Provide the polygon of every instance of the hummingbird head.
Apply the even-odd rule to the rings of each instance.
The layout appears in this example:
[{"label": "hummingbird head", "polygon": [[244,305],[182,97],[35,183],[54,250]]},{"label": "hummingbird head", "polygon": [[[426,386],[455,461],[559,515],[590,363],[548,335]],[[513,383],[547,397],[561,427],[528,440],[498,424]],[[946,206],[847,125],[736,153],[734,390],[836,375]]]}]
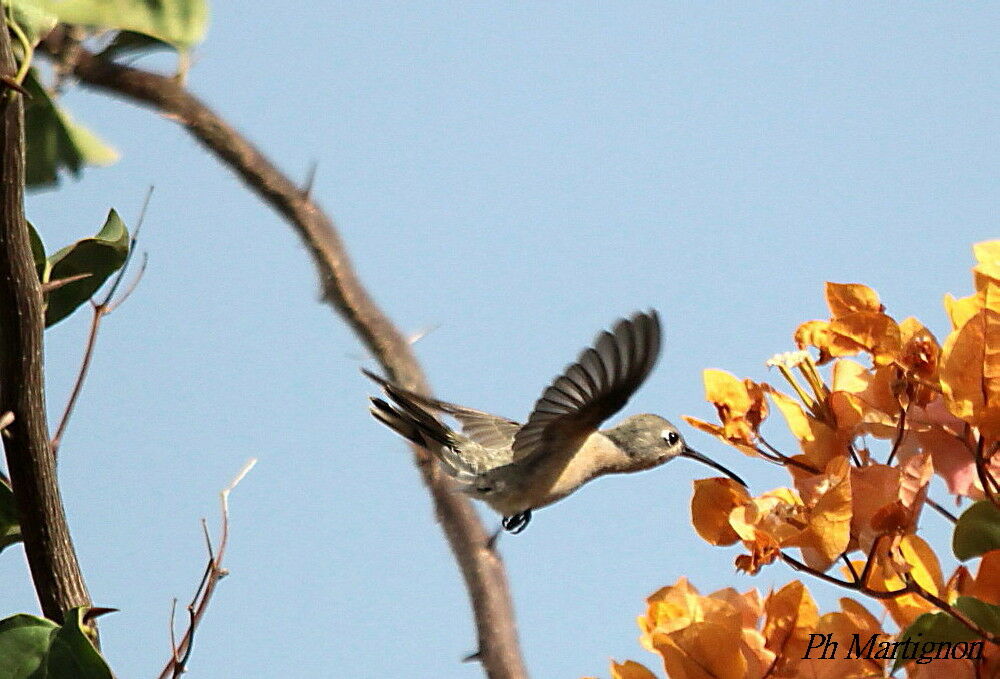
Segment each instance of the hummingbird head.
[{"label": "hummingbird head", "polygon": [[637,471],[661,465],[677,457],[685,457],[699,461],[721,472],[746,488],[746,483],[731,471],[688,446],[675,425],[660,416],[649,414],[640,414],[628,418],[612,429],[604,432],[629,458],[628,471]]}]

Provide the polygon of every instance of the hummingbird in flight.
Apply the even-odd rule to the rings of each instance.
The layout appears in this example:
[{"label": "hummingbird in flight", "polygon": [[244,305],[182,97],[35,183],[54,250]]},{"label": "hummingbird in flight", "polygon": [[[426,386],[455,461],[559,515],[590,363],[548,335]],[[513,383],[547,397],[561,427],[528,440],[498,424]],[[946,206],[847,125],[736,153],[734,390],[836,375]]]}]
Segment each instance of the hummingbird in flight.
[{"label": "hummingbird in flight", "polygon": [[[721,465],[689,447],[675,425],[655,414],[637,414],[606,430],[598,427],[622,408],[650,374],[660,353],[661,327],[657,312],[650,310],[618,321],[610,331],[601,332],[592,344],[545,389],[524,423],[421,395],[405,389],[369,371],[362,372],[381,386],[388,400],[371,397],[371,415],[404,438],[431,452],[464,493],[489,505],[502,516],[502,528],[516,535],[529,524],[533,511],[564,498],[597,477],[615,473],[630,473],[657,467],[677,457],[687,457],[707,464],[746,487],[744,481]],[[437,414],[449,415],[461,425],[457,431],[441,421]]]}]

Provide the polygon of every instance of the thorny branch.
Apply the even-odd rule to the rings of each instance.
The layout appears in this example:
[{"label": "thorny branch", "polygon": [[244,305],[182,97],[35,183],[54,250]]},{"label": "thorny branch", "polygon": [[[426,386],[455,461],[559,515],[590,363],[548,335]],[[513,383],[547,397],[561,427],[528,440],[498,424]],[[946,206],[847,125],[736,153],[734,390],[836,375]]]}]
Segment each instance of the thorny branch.
[{"label": "thorny branch", "polygon": [[[222,162],[239,175],[248,187],[280,214],[297,233],[312,256],[320,278],[324,296],[361,339],[393,381],[418,392],[428,393],[426,381],[407,341],[373,301],[355,273],[333,222],[313,200],[308,189],[297,187],[250,142],[173,78],[107,61],[68,40],[65,26],[53,31],[38,48],[66,66],[81,83],[153,108],[179,123]],[[475,655],[489,677],[496,679],[519,679],[527,676],[521,656],[505,570],[499,556],[489,545],[489,536],[467,498],[454,491],[454,485],[421,449],[413,448],[415,462],[432,497],[436,515],[458,563],[468,589],[478,634],[478,650]],[[70,58],[64,58],[66,49],[74,50]]]},{"label": "thorny branch", "polygon": [[[0,413],[12,412],[14,419],[7,427],[2,438],[26,555],[43,615],[60,623],[66,610],[91,603],[72,542],[57,480],[55,459],[49,441],[44,394],[43,359],[43,338],[44,318],[41,287],[36,273],[23,211],[24,165],[23,96],[5,87],[0,88],[0,262]],[[16,69],[8,30],[0,31],[0,77],[7,86]]]}]

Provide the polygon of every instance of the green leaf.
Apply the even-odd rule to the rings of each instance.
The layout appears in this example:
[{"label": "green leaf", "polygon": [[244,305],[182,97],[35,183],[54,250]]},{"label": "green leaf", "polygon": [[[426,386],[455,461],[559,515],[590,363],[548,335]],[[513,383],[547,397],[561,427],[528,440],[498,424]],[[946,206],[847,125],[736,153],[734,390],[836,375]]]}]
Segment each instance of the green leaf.
[{"label": "green leaf", "polygon": [[14,495],[9,485],[0,478],[0,553],[7,547],[22,540]]},{"label": "green leaf", "polygon": [[52,634],[58,627],[55,623],[46,619],[26,614],[17,614],[0,621],[0,676],[10,679],[34,679],[45,676],[45,664],[49,645]]},{"label": "green leaf", "polygon": [[48,258],[49,272],[49,281],[55,281],[89,272],[88,277],[69,283],[50,292],[47,299],[46,327],[53,325],[67,316],[93,296],[107,279],[125,263],[129,247],[129,233],[116,211],[111,210],[102,229],[95,237],[83,239],[60,250]]},{"label": "green leaf", "polygon": [[31,0],[4,0],[2,4],[11,7],[14,20],[25,34],[29,42],[34,46],[54,28],[58,21],[58,17],[53,13],[45,10]]},{"label": "green leaf", "polygon": [[58,15],[61,22],[107,29],[132,31],[145,34],[171,44],[179,49],[189,48],[203,39],[208,26],[208,9],[206,0],[33,0],[42,8]]},{"label": "green leaf", "polygon": [[45,282],[46,257],[43,243],[37,231],[29,221],[27,223],[29,231],[29,239],[36,271],[40,282]]},{"label": "green leaf", "polygon": [[[943,611],[922,614],[905,630],[899,635],[898,640],[908,640],[918,643],[930,641],[937,642],[965,642],[982,640],[982,638],[949,614]],[[1000,606],[988,604],[973,597],[964,596],[957,599],[954,606],[985,630],[994,633],[1000,632]],[[896,657],[892,672],[896,672],[907,660],[901,657]]]},{"label": "green leaf", "polygon": [[99,53],[101,57],[109,60],[128,55],[139,55],[161,50],[173,50],[174,48],[171,44],[145,34],[131,31],[119,31],[108,46]]},{"label": "green leaf", "polygon": [[50,620],[26,614],[18,614],[0,621],[0,677],[7,679],[113,679],[111,671],[88,637],[83,621],[84,607],[68,610],[64,625],[60,627]]},{"label": "green leaf", "polygon": [[69,679],[114,679],[111,671],[87,635],[83,619],[86,607],[78,607],[67,612],[63,626],[52,636],[47,661],[48,679],[64,678]]},{"label": "green leaf", "polygon": [[996,634],[1000,634],[1000,606],[995,605],[984,602],[976,598],[967,596],[962,596],[957,599],[954,606],[959,609],[986,631]]},{"label": "green leaf", "polygon": [[961,515],[953,533],[953,550],[957,558],[963,561],[983,554],[988,551],[1000,548],[1000,510],[989,501],[983,500],[972,505]]},{"label": "green leaf", "polygon": [[[918,644],[929,641],[938,642],[945,642],[972,641],[980,638],[949,614],[942,612],[922,614],[905,630],[898,637],[899,641],[909,640]],[[893,665],[892,673],[896,672],[907,660],[902,657],[902,653],[898,653]]]},{"label": "green leaf", "polygon": [[118,153],[90,131],[74,122],[66,111],[58,107],[38,80],[36,71],[32,67],[23,84],[32,97],[25,100],[26,182],[29,186],[39,186],[57,183],[59,168],[70,171],[74,176],[78,176],[83,165],[108,165],[118,160]]}]

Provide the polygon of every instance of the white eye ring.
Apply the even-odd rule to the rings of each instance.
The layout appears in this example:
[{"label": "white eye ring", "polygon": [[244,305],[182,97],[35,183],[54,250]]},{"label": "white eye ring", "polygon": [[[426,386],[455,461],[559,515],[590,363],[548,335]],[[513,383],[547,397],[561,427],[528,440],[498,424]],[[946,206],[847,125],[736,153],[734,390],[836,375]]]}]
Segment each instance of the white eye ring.
[{"label": "white eye ring", "polygon": [[671,446],[676,444],[680,439],[680,437],[678,433],[672,430],[664,429],[661,433],[661,437]]}]

